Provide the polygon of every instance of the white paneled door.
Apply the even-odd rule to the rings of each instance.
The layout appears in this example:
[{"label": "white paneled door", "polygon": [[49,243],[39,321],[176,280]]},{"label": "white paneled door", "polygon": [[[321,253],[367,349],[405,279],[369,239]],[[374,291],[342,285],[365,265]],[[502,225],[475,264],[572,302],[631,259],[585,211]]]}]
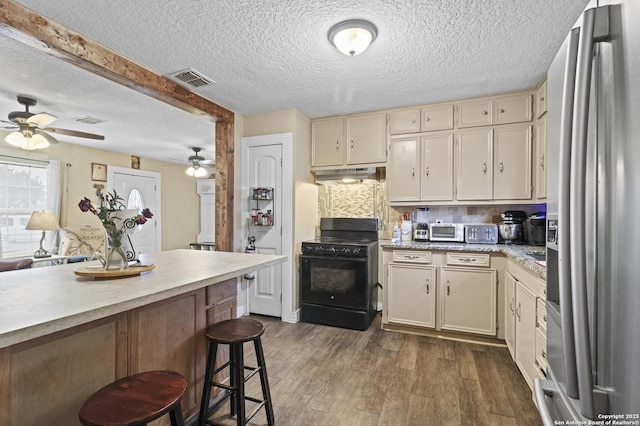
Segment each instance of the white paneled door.
[{"label": "white paneled door", "polygon": [[[254,226],[248,223],[249,229],[249,236],[254,236],[257,254],[282,254],[283,198],[282,166],[283,146],[279,144],[248,146],[248,170],[245,171],[246,183],[249,190],[248,209],[258,209],[263,213],[271,209],[272,224]],[[249,312],[258,314],[281,317],[282,313],[282,290],[283,264],[278,264],[255,272],[255,277],[249,284]],[[273,188],[273,200],[252,200],[252,188]]]},{"label": "white paneled door", "polygon": [[118,195],[125,200],[124,202],[128,209],[138,209],[149,208],[155,216],[145,224],[137,227],[130,235],[133,247],[137,255],[144,253],[150,253],[159,251],[160,245],[158,234],[160,215],[160,209],[158,200],[159,194],[159,176],[155,176],[148,172],[142,172],[135,170],[124,169],[113,173],[110,187],[116,190]]}]

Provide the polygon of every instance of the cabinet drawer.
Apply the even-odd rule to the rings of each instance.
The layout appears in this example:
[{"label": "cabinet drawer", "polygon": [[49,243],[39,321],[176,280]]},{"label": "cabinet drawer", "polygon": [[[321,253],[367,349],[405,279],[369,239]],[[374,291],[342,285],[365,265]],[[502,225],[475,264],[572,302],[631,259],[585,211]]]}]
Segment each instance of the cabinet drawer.
[{"label": "cabinet drawer", "polygon": [[538,277],[539,290],[540,294],[545,301],[546,301],[547,296],[546,281],[544,278]]},{"label": "cabinet drawer", "polygon": [[432,131],[453,129],[453,104],[445,104],[443,105],[438,105],[427,107],[421,109],[421,131]]},{"label": "cabinet drawer", "polygon": [[216,305],[228,301],[232,299],[236,299],[237,292],[236,283],[236,279],[231,279],[226,281],[212,285],[207,287],[206,296],[206,305]]},{"label": "cabinet drawer", "polygon": [[541,298],[537,298],[537,311],[536,318],[537,316],[536,325],[546,333],[547,327],[547,319],[546,304],[545,300]]},{"label": "cabinet drawer", "polygon": [[494,124],[505,124],[531,121],[533,117],[532,110],[532,95],[524,95],[523,94],[502,97],[494,99]]},{"label": "cabinet drawer", "polygon": [[420,109],[414,109],[395,111],[390,113],[390,135],[413,133],[416,133],[420,131]]},{"label": "cabinet drawer", "polygon": [[535,362],[538,367],[546,374],[547,368],[547,357],[546,336],[540,329],[536,329],[535,346],[536,353]]},{"label": "cabinet drawer", "polygon": [[393,250],[393,262],[401,262],[424,263],[432,263],[432,255],[430,251],[417,251],[397,250]]},{"label": "cabinet drawer", "polygon": [[470,253],[447,253],[447,265],[468,266],[490,267],[490,254]]}]

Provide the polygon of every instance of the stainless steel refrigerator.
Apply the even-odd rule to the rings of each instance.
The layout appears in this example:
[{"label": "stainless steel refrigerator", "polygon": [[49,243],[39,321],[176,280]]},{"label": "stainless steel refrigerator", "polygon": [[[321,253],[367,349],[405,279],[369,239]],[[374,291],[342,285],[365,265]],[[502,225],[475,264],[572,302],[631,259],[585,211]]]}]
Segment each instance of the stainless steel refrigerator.
[{"label": "stainless steel refrigerator", "polygon": [[[547,339],[548,379],[535,381],[535,399],[544,424],[640,424],[640,0],[603,0],[591,2],[565,41],[549,70],[547,84],[548,112],[548,193],[547,290],[548,334]],[[609,419],[629,423],[606,423]]]}]

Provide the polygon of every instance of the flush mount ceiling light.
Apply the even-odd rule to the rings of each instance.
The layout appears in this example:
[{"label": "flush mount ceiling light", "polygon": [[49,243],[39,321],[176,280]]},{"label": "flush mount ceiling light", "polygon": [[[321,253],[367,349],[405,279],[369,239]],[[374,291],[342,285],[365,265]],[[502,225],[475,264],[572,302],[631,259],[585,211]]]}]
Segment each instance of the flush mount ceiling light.
[{"label": "flush mount ceiling light", "polygon": [[341,22],[331,27],[328,33],[328,39],[339,51],[346,55],[354,56],[363,52],[374,41],[377,36],[377,29],[375,25],[368,21],[355,19],[357,20],[349,20]]}]

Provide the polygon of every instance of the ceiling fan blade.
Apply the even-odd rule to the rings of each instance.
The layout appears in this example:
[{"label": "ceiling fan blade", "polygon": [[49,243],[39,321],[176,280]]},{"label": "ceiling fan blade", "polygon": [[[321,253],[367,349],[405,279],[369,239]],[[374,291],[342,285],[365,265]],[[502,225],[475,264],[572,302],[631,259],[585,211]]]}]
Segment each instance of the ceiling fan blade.
[{"label": "ceiling fan blade", "polygon": [[215,165],[215,160],[204,160],[199,162],[201,163],[199,164],[204,165]]},{"label": "ceiling fan blade", "polygon": [[47,132],[40,130],[36,130],[36,133],[39,134],[45,138],[50,144],[55,144],[60,142],[55,138],[47,133]]},{"label": "ceiling fan blade", "polygon": [[14,126],[4,126],[3,129],[11,130],[15,130],[19,129],[19,126],[18,126],[12,125]]},{"label": "ceiling fan blade", "polygon": [[25,123],[38,126],[46,126],[54,122],[58,118],[48,113],[38,113],[28,118]]},{"label": "ceiling fan blade", "polygon": [[77,137],[92,139],[100,140],[104,140],[105,138],[104,136],[95,134],[82,132],[73,130],[56,128],[46,128],[42,129],[48,132]]}]

